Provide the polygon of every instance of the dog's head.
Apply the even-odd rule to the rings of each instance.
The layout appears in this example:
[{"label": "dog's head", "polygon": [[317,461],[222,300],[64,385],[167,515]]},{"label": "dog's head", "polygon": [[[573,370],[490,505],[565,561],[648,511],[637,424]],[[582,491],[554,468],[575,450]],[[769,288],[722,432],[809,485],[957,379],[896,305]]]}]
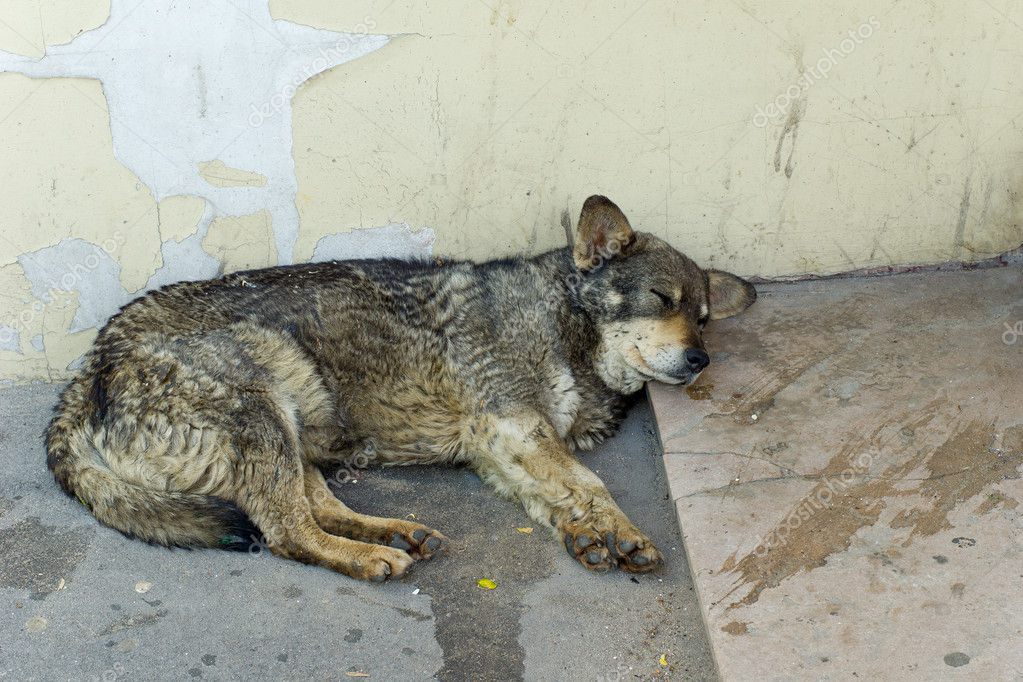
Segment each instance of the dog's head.
[{"label": "dog's head", "polygon": [[619,207],[604,196],[591,196],[583,205],[572,255],[579,273],[578,291],[581,303],[598,326],[601,337],[596,368],[608,385],[623,393],[636,392],[646,381],[654,380],[675,384],[690,384],[711,361],[701,338],[707,321],[733,316],[747,309],[756,299],[756,291],[750,283],[727,272],[703,269],[664,241],[650,234],[634,231]]}]

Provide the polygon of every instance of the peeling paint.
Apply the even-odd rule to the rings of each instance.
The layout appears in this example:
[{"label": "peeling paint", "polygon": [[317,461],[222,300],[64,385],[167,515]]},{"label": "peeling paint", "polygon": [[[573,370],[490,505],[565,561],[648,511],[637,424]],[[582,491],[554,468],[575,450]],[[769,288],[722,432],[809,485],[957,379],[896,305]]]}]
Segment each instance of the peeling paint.
[{"label": "peeling paint", "polygon": [[113,311],[132,298],[120,283],[120,265],[109,256],[116,247],[115,241],[109,250],[79,239],[64,239],[57,245],[19,256],[18,261],[30,283],[36,299],[48,305],[59,295],[70,292],[77,292],[79,304],[72,323],[67,332],[73,334],[88,328],[102,325]]},{"label": "peeling paint", "polygon": [[[102,80],[117,158],[140,178],[158,200],[177,194],[200,195],[213,203],[221,215],[247,215],[266,209],[272,214],[277,252],[282,263],[290,262],[299,224],[295,201],[297,189],[291,152],[291,97],[302,82],[328,69],[378,49],[388,42],[388,37],[323,31],[271,18],[266,0],[215,3],[204,0],[182,0],[171,4],[112,0],[109,20],[102,26],[79,36],[68,45],[53,47],[40,61],[0,54],[0,67],[34,77],[71,76]],[[199,175],[199,164],[213,159],[264,176],[268,182],[263,187],[213,187]],[[198,96],[202,91],[215,93],[214,98]]]},{"label": "peeling paint", "polygon": [[[12,320],[0,344],[0,376],[55,378],[72,366],[110,314],[141,292],[177,281],[212,277],[225,270],[289,262],[298,226],[291,142],[291,97],[303,80],[385,45],[389,38],[318,30],[270,18],[266,0],[245,0],[227,5],[190,0],[167,5],[115,0],[78,5],[74,12],[62,8],[64,26],[79,26],[65,38],[46,10],[10,8],[0,29],[0,48],[10,48],[7,30],[22,20],[47,23],[49,50],[11,49],[0,58],[0,84],[0,144],[5,150],[4,163],[28,171],[10,174],[6,201],[0,204],[0,223],[33,229],[12,230],[3,243],[1,264],[14,262],[27,280],[25,298],[0,300],[0,325]],[[60,149],[59,163],[40,150]],[[245,227],[231,230],[233,220]]]},{"label": "peeling paint", "polygon": [[221,263],[203,249],[202,245],[214,218],[212,206],[204,203],[204,210],[197,227],[193,233],[180,240],[170,239],[163,242],[161,249],[164,265],[153,274],[146,284],[145,290],[156,289],[175,282],[207,279],[217,276],[221,269]]},{"label": "peeling paint", "polygon": [[[827,3],[805,7],[796,19],[766,5],[752,15],[733,5],[708,7],[698,25],[682,22],[671,5],[612,5],[593,13],[578,4],[433,5],[315,0],[149,1],[95,0],[67,3],[9,0],[0,29],[0,164],[6,183],[0,210],[0,268],[47,249],[73,238],[99,246],[118,234],[128,237],[109,260],[119,268],[119,283],[106,262],[81,286],[45,305],[32,294],[0,300],[0,322],[19,332],[0,346],[0,376],[57,377],[91,328],[125,300],[149,288],[251,265],[370,256],[485,258],[562,247],[582,199],[594,192],[611,194],[637,227],[665,237],[700,263],[771,277],[939,262],[951,256],[973,262],[1015,247],[1022,241],[1018,128],[1013,121],[1023,96],[1013,85],[1013,36],[992,12],[948,13],[923,26],[920,40],[907,43],[886,24],[832,74],[837,80],[813,89],[812,118],[802,95],[784,125],[758,130],[749,118],[792,83],[794,55],[811,54],[861,20],[858,9]],[[781,50],[764,50],[756,32],[773,25],[788,25],[794,43]],[[941,66],[956,77],[918,79],[937,41],[949,51]],[[263,212],[270,217],[239,232],[225,222]],[[10,317],[24,314],[31,325],[10,324]],[[734,417],[759,405],[735,405]]]},{"label": "peeling paint", "polygon": [[50,46],[65,44],[84,31],[100,26],[109,16],[110,0],[75,0],[73,12],[66,2],[31,0],[5,0],[3,7],[3,16],[0,22],[0,50],[33,59],[38,59],[44,56]]},{"label": "peeling paint", "polygon": [[20,379],[46,375],[46,361],[42,354],[34,350],[31,345],[24,347],[24,339],[42,333],[42,304],[35,300],[31,291],[31,287],[20,266],[15,263],[0,267],[0,376]]},{"label": "peeling paint", "polygon": [[364,228],[348,233],[327,235],[317,240],[310,262],[387,257],[391,258],[408,259],[423,258],[431,255],[436,236],[433,230],[426,228],[415,232],[408,224],[393,224],[375,228]]},{"label": "peeling paint", "polygon": [[206,209],[206,202],[200,197],[184,195],[166,197],[158,205],[158,220],[160,235],[163,241],[172,240],[180,243],[196,232],[203,217]]},{"label": "peeling paint", "polygon": [[276,262],[270,213],[264,210],[251,215],[218,217],[212,223],[202,241],[202,248],[222,263],[221,271],[225,273],[241,270],[266,267]]},{"label": "peeling paint", "polygon": [[[4,199],[0,204],[0,223],[3,227],[3,237],[0,241],[0,263],[14,263],[19,255],[55,245],[63,238],[80,238],[98,245],[119,244],[111,256],[121,264],[121,283],[129,290],[138,290],[160,263],[156,205],[151,193],[114,155],[115,146],[100,83],[93,80],[58,78],[34,80],[16,73],[1,73],[0,78],[0,144],[4,183]],[[10,58],[0,54],[0,66]]]},{"label": "peeling paint", "polygon": [[52,302],[44,308],[42,316],[42,332],[46,349],[45,358],[47,377],[50,381],[65,378],[68,374],[68,367],[86,353],[93,344],[97,334],[97,328],[88,328],[76,333],[69,333],[68,329],[72,326],[79,303],[78,293],[74,291],[68,292],[59,291],[54,294]]},{"label": "peeling paint", "polygon": [[229,167],[221,160],[208,161],[198,165],[200,173],[204,180],[214,186],[219,188],[234,187],[265,187],[268,179],[262,174]]},{"label": "peeling paint", "polygon": [[6,350],[21,354],[21,341],[20,334],[16,328],[6,325],[0,325],[0,350]]}]

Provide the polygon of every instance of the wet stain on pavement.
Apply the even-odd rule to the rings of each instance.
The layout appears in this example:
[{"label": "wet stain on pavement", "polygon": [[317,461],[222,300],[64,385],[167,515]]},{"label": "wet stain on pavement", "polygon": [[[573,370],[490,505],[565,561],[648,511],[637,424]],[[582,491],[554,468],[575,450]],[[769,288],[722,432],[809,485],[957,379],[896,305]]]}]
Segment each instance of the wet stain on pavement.
[{"label": "wet stain on pavement", "polygon": [[971,659],[967,654],[960,652],[951,652],[953,653],[946,654],[943,659],[945,664],[952,667],[961,667],[967,665]]},{"label": "wet stain on pavement", "polygon": [[744,635],[748,633],[748,623],[739,621],[733,621],[720,628],[726,633],[737,636],[740,635]]},{"label": "wet stain on pavement", "polygon": [[[892,528],[911,528],[910,536],[903,543],[907,547],[915,537],[932,535],[952,528],[948,516],[959,504],[978,495],[993,483],[1018,476],[1018,468],[1023,462],[1023,450],[996,451],[992,446],[994,435],[993,425],[974,421],[950,438],[927,458],[925,465],[929,473],[928,479],[922,481],[915,492],[931,502],[929,506],[901,512],[891,523]],[[980,507],[989,512],[998,505],[984,503]]]},{"label": "wet stain on pavement", "polygon": [[32,599],[42,599],[59,588],[61,579],[68,580],[85,557],[90,543],[92,531],[64,530],[43,524],[38,517],[28,517],[0,531],[0,586],[20,590],[30,590]]},{"label": "wet stain on pavement", "polygon": [[[517,504],[500,498],[488,489],[480,489],[478,481],[469,471],[417,467],[412,475],[423,490],[452,485],[451,478],[464,478],[457,488],[478,491],[463,505],[429,505],[428,510],[408,508],[408,498],[403,495],[388,500],[389,479],[406,472],[369,470],[357,489],[345,493],[344,502],[363,512],[403,517],[410,512],[417,513],[418,521],[439,530],[450,538],[449,546],[433,561],[419,562],[412,569],[414,581],[431,600],[432,616],[436,624],[436,636],[443,652],[444,664],[435,677],[440,681],[472,679],[480,681],[518,679],[525,674],[524,651],[519,641],[524,595],[534,582],[547,577],[553,569],[552,549],[555,545],[546,533],[521,534],[514,527],[532,525]],[[472,525],[515,516],[518,522],[496,525],[489,529],[490,542],[461,543],[458,538],[480,534]],[[496,590],[483,590],[475,584],[481,578],[492,578],[499,584]],[[430,620],[429,616],[407,609],[399,609],[404,615],[417,620]],[[531,555],[528,561],[516,561],[515,557],[525,552]]]},{"label": "wet stain on pavement", "polygon": [[[814,367],[834,357],[856,340],[855,332],[865,328],[866,311],[874,301],[869,295],[857,295],[825,311],[788,310],[765,321],[756,333],[743,329],[729,331],[729,349],[739,357],[754,357],[762,359],[762,370],[739,391],[720,403],[718,412],[707,417],[727,417],[741,424],[750,425],[757,423],[763,415],[774,407],[776,396]],[[793,334],[793,329],[809,328],[819,329],[820,333],[809,343],[805,337]]]},{"label": "wet stain on pavement", "polygon": [[103,630],[98,634],[101,636],[108,636],[122,631],[144,627],[155,623],[168,614],[167,609],[161,609],[154,612],[141,613],[124,616],[112,622]]},{"label": "wet stain on pavement", "polygon": [[418,622],[423,622],[431,620],[431,616],[429,615],[423,614],[411,609],[396,607],[395,611],[404,617],[413,619]]},{"label": "wet stain on pavement", "polygon": [[686,389],[686,393],[691,399],[700,401],[712,399],[714,384],[694,384],[688,386]]},{"label": "wet stain on pavement", "polygon": [[[919,500],[913,508],[899,512],[890,523],[892,529],[910,529],[902,546],[908,546],[916,537],[926,537],[951,528],[948,515],[958,506],[1003,479],[1016,477],[1023,460],[1023,450],[994,449],[995,435],[992,425],[976,421],[961,425],[938,448],[913,451],[897,436],[908,427],[917,432],[937,417],[940,403],[934,402],[913,419],[884,423],[867,438],[851,440],[824,468],[817,483],[762,540],[755,549],[740,559],[734,554],[719,568],[719,573],[732,572],[737,575],[735,586],[722,600],[744,587],[750,587],[745,595],[728,606],[729,610],[757,602],[764,590],[776,587],[787,578],[822,567],[830,556],[848,550],[854,535],[862,528],[875,525],[891,498],[913,498]],[[886,458],[902,460],[876,476],[869,476],[869,452],[885,452]],[[1016,433],[1008,433],[1002,443],[1015,443]],[[927,472],[923,479],[910,476],[922,468]],[[904,487],[908,481],[916,484],[911,488]]]}]

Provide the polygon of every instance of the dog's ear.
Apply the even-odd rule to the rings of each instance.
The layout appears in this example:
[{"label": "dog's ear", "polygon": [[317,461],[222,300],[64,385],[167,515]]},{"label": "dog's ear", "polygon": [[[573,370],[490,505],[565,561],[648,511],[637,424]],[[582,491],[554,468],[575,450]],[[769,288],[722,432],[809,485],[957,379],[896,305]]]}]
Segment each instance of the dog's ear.
[{"label": "dog's ear", "polygon": [[578,269],[583,272],[593,269],[608,260],[621,256],[636,238],[628,220],[617,205],[604,196],[595,195],[590,197],[584,202],[578,223],[576,239],[573,251],[573,257]]},{"label": "dog's ear", "polygon": [[742,312],[755,302],[757,296],[756,291],[752,284],[737,276],[727,272],[716,270],[707,270],[709,291],[709,317],[714,320],[730,317]]}]

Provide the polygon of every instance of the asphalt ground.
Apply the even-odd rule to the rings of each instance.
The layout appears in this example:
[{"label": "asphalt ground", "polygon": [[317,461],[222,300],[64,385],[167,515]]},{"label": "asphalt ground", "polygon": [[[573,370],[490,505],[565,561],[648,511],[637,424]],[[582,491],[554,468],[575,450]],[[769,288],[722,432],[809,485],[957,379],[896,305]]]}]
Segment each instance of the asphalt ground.
[{"label": "asphalt ground", "polygon": [[[367,470],[337,491],[346,504],[364,513],[414,518],[447,534],[452,542],[438,558],[416,564],[404,579],[380,585],[361,583],[326,570],[279,559],[254,545],[251,552],[169,550],[130,540],[98,524],[81,505],[61,493],[46,468],[41,435],[61,387],[41,384],[0,389],[0,648],[0,680],[310,679],[447,680],[542,680],[717,679],[666,482],[650,410],[644,400],[635,406],[619,435],[582,459],[603,478],[623,509],[663,550],[667,563],[659,573],[634,577],[624,573],[590,574],[545,530],[519,531],[533,525],[516,503],[500,498],[464,469],[433,467]],[[478,587],[481,577],[496,582],[495,590]]]}]

